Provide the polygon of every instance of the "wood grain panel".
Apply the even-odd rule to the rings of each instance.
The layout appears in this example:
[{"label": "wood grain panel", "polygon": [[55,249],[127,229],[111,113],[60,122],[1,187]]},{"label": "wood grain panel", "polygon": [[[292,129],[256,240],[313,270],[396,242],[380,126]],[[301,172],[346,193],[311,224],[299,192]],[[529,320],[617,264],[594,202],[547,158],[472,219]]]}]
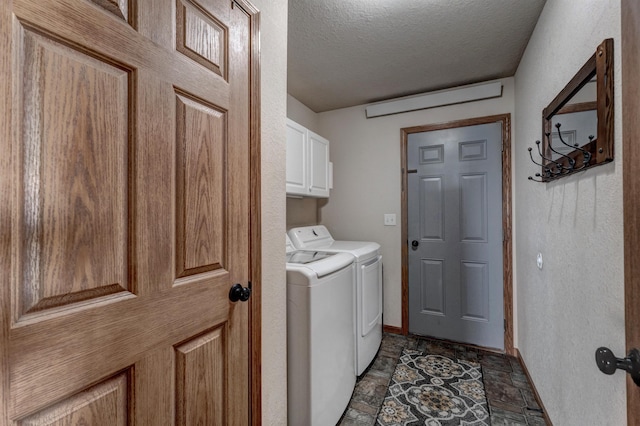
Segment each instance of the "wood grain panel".
[{"label": "wood grain panel", "polygon": [[17,422],[16,426],[45,426],[90,425],[106,424],[114,426],[127,426],[129,417],[128,408],[128,373],[125,372],[77,394],[39,412]]},{"label": "wood grain panel", "polygon": [[226,374],[225,339],[224,326],[182,344],[176,348],[176,424],[183,425],[222,425],[226,423],[225,405],[225,386]]},{"label": "wood grain panel", "polygon": [[22,105],[20,112],[21,170],[21,218],[24,229],[19,248],[22,276],[13,289],[19,299],[17,317],[23,314],[127,290],[132,291],[133,287],[128,277],[128,197],[129,101],[130,71],[87,55],[36,33],[21,26],[17,40],[22,49],[21,80],[18,103]]},{"label": "wood grain panel", "polygon": [[[136,261],[135,265],[136,285],[136,295],[143,297],[154,292],[170,290],[173,285],[175,277],[175,180],[175,115],[175,91],[173,86],[164,81],[162,77],[148,70],[137,70],[137,80],[145,83],[137,86],[136,108],[135,149],[135,162],[133,176],[135,176],[135,217]],[[140,182],[152,182],[152,185],[141,185]],[[153,120],[145,119],[154,116]]]},{"label": "wood grain panel", "polygon": [[174,348],[170,346],[165,346],[151,351],[143,358],[135,364],[134,388],[136,397],[134,410],[136,419],[146,419],[145,425],[165,425],[170,424],[170,419],[175,418],[174,401]]},{"label": "wood grain panel", "polygon": [[0,79],[0,151],[0,160],[0,270],[4,271],[3,278],[0,282],[0,425],[8,425],[10,421],[9,412],[10,391],[9,386],[10,354],[8,342],[10,337],[10,326],[12,313],[11,294],[11,280],[7,272],[12,270],[12,245],[15,235],[12,226],[13,213],[11,200],[14,194],[15,176],[13,172],[13,166],[15,162],[15,154],[11,154],[13,141],[12,114],[14,107],[12,103],[12,79],[6,77],[12,75],[12,54],[11,50],[13,35],[11,30],[13,18],[10,2],[0,2],[0,74],[5,77]]},{"label": "wood grain panel", "polygon": [[[176,49],[183,54],[226,79],[227,79],[227,60],[228,30],[220,21],[199,3],[189,0],[176,0]],[[225,2],[228,6],[230,2]]]},{"label": "wood grain panel", "polygon": [[[251,286],[251,277],[250,265],[253,259],[245,254],[250,252],[253,244],[250,240],[250,219],[255,214],[248,195],[250,186],[251,154],[250,150],[251,128],[248,124],[250,120],[250,105],[251,93],[250,89],[251,69],[250,58],[246,51],[251,44],[251,19],[247,10],[234,3],[230,19],[230,36],[231,40],[229,78],[232,90],[231,102],[236,108],[229,122],[229,141],[227,162],[229,171],[227,184],[230,189],[228,199],[227,237],[230,243],[228,258],[231,283],[240,283]],[[230,380],[227,398],[235,401],[247,399],[247,389],[250,385],[249,373],[244,362],[238,362],[240,358],[244,359],[249,348],[250,330],[241,324],[249,316],[249,306],[245,303],[236,303],[231,306],[227,335],[237,337],[228,341],[228,358],[234,362],[228,362],[228,372]],[[240,404],[229,404],[228,417],[235,420],[233,425],[249,425],[249,411]]]},{"label": "wood grain panel", "polygon": [[[227,273],[214,272],[200,275],[197,282],[175,287],[166,292],[157,292],[144,298],[131,295],[121,297],[111,303],[105,303],[98,309],[76,309],[72,315],[50,315],[31,319],[12,329],[11,352],[20,355],[12,359],[11,383],[12,393],[12,412],[17,416],[32,412],[50,400],[58,400],[80,388],[88,386],[95,377],[104,377],[115,371],[119,371],[137,362],[146,352],[165,345],[172,345],[183,340],[185,336],[192,336],[223,323],[228,320],[230,313],[230,304],[228,300],[229,278]],[[60,380],[60,371],[83,372],[65,377],[64,381]],[[80,350],[87,352],[82,358],[76,356]],[[156,369],[155,374],[167,374],[164,368],[161,373]],[[54,367],[50,360],[56,360]]]},{"label": "wood grain panel", "polygon": [[177,233],[177,278],[225,267],[226,263],[225,218],[226,156],[227,122],[225,113],[183,94],[178,94],[176,98],[177,154]]},{"label": "wood grain panel", "polygon": [[[624,252],[625,326],[626,353],[615,355],[624,357],[632,348],[640,348],[640,195],[640,119],[640,81],[638,77],[640,73],[640,3],[635,0],[622,0],[622,114],[623,188]],[[626,379],[627,425],[640,425],[640,387],[636,386],[629,374]]]},{"label": "wood grain panel", "polygon": [[516,349],[514,345],[513,288],[513,250],[512,227],[512,171],[511,148],[511,117],[509,113],[502,117],[502,131],[503,141],[502,164],[503,175],[502,184],[503,245],[503,285],[504,305],[505,331],[505,341],[504,345],[506,353],[513,356],[516,356]]},{"label": "wood grain panel", "polygon": [[614,64],[613,39],[606,39],[598,47],[595,53],[597,73],[603,77],[597,79],[597,106],[598,116],[597,149],[595,153],[596,160],[596,164],[600,164],[614,159],[614,95]]},{"label": "wood grain panel", "polygon": [[[115,58],[133,69],[161,70],[164,81],[179,82],[179,86],[184,90],[191,93],[198,93],[202,99],[215,99],[216,105],[229,110],[229,83],[223,79],[212,76],[211,71],[203,66],[195,66],[191,59],[181,54],[176,56],[175,50],[168,47],[175,47],[175,43],[164,49],[159,49],[156,41],[164,46],[170,37],[166,35],[174,32],[166,30],[171,28],[175,18],[170,7],[160,8],[156,0],[138,0],[139,22],[144,25],[144,33],[139,33],[129,26],[104,24],[105,16],[104,12],[89,1],[65,0],[57,0],[55,9],[49,2],[35,2],[31,0],[13,0],[13,9],[22,22],[27,22],[47,33],[52,33],[80,49],[95,52],[97,56]],[[81,37],[82,45],[77,42],[79,29],[84,30]]]},{"label": "wood grain panel", "polygon": [[91,0],[99,6],[110,12],[120,18],[128,22],[129,22],[129,0]]},{"label": "wood grain panel", "polygon": [[250,126],[249,130],[250,154],[249,160],[250,178],[250,205],[251,211],[250,226],[250,279],[253,284],[251,297],[249,301],[249,347],[250,359],[249,386],[251,390],[250,394],[249,423],[253,426],[260,426],[262,422],[262,372],[261,368],[262,352],[262,268],[261,231],[262,227],[261,214],[261,140],[260,136],[261,122],[261,99],[260,95],[261,91],[260,78],[261,74],[260,59],[260,16],[259,12],[252,3],[244,0],[238,0],[236,4],[244,10],[248,16],[250,52],[249,62],[250,66],[249,75],[250,90],[249,97],[249,118]]},{"label": "wood grain panel", "polygon": [[[7,78],[0,79],[0,151],[7,154],[0,157],[0,233],[0,269],[8,272],[0,288],[0,424],[7,425],[31,418],[37,413],[131,366],[127,424],[163,424],[176,422],[174,346],[224,324],[224,355],[234,362],[226,366],[224,388],[217,396],[228,404],[225,425],[260,424],[260,282],[259,61],[258,11],[246,1],[200,0],[195,10],[204,9],[229,28],[229,81],[175,50],[175,0],[128,0],[127,15],[140,26],[140,32],[106,9],[125,4],[115,0],[59,0],[51,1],[15,0],[0,3],[0,69]],[[128,119],[129,145],[124,157],[116,159],[114,145],[100,146],[92,154],[109,154],[98,159],[108,171],[120,160],[125,180],[117,191],[127,203],[120,205],[126,220],[126,250],[124,269],[133,280],[126,283],[136,292],[121,291],[96,299],[27,314],[17,322],[10,320],[18,305],[12,298],[16,282],[23,282],[23,234],[34,234],[24,217],[24,126],[21,115],[25,105],[24,84],[25,43],[22,25],[41,38],[61,45],[57,60],[45,69],[58,75],[48,81],[63,85],[87,78],[103,80],[124,71],[127,75],[127,110],[120,110]],[[181,278],[182,285],[174,285],[176,265],[176,89],[193,95],[195,102],[227,111],[229,138],[228,173],[225,204],[229,212],[222,227],[230,237],[227,269]],[[237,281],[246,285],[252,280],[254,293],[249,303],[229,303],[229,286]],[[78,154],[58,157],[66,177],[79,155],[89,156],[91,149]],[[90,105],[96,103],[94,93],[78,92],[73,102],[87,104],[86,114],[93,114]],[[59,118],[68,113],[71,120],[63,125],[72,135],[81,109],[55,112]],[[109,414],[85,420],[85,424],[118,424]],[[92,183],[91,170],[80,169],[80,176]],[[84,214],[82,204],[68,208],[69,213]],[[113,87],[100,92],[121,96]],[[72,415],[66,423],[84,423]],[[103,126],[105,116],[91,122]],[[64,93],[56,106],[64,106]],[[66,147],[76,149],[72,143],[64,141]],[[250,410],[247,395],[253,395]],[[249,361],[253,368],[249,382]],[[47,111],[56,109],[51,101]],[[97,70],[98,78],[88,74]],[[51,54],[44,49],[36,54]]]}]

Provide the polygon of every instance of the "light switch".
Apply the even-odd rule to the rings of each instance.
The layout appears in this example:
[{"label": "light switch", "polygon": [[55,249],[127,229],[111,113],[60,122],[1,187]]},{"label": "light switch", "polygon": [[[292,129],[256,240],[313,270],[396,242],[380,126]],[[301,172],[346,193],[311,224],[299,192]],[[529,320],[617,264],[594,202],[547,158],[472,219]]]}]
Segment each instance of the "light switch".
[{"label": "light switch", "polygon": [[395,226],[396,224],[396,214],[384,214],[384,225],[387,226]]}]

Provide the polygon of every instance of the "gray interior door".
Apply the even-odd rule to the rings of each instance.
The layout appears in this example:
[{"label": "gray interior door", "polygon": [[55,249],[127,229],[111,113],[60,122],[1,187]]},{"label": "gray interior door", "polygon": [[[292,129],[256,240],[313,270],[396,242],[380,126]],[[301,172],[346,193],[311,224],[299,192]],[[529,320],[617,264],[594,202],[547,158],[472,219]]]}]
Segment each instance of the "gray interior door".
[{"label": "gray interior door", "polygon": [[502,125],[498,122],[488,124],[409,134],[407,146],[408,192],[409,332],[416,334],[430,336],[494,348],[504,349],[502,237],[502,166],[501,161]]}]

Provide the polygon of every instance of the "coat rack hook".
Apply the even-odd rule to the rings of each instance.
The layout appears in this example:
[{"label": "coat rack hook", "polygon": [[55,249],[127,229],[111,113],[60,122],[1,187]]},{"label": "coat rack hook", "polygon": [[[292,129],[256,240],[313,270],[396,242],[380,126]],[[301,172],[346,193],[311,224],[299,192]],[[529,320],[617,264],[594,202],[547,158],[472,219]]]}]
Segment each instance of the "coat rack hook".
[{"label": "coat rack hook", "polygon": [[[575,160],[561,152],[558,151],[553,148],[551,137],[551,133],[546,132],[545,135],[547,139],[549,149],[553,152],[563,157],[567,158],[567,163],[568,161],[569,167],[567,168],[565,167],[566,170],[571,171],[575,168]],[[561,137],[561,140],[564,144],[564,142]],[[565,145],[567,145],[566,142]]]},{"label": "coat rack hook", "polygon": [[[576,143],[572,146],[565,142],[562,136],[561,131],[561,123],[559,122],[555,124],[560,141],[565,145],[573,149],[576,149],[582,152],[583,156],[583,167],[575,170],[579,170],[583,169],[586,165],[590,163],[591,157],[591,153],[588,151],[580,147],[578,143]],[[590,143],[592,140],[594,135],[590,135],[589,137]]]},{"label": "coat rack hook", "polygon": [[546,162],[552,163],[556,166],[557,170],[558,171],[554,171],[550,169],[549,170],[555,175],[561,175],[564,167],[560,163],[553,160],[545,157],[542,153],[540,147],[541,142],[537,139],[535,142],[539,154],[542,159],[548,161]]}]

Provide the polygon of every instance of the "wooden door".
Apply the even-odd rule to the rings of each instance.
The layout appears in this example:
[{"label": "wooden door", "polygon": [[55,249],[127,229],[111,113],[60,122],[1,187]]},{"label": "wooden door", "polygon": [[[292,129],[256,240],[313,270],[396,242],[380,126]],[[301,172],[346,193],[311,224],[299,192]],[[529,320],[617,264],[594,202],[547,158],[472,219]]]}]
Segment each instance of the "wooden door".
[{"label": "wooden door", "polygon": [[502,122],[410,133],[407,138],[407,218],[408,242],[409,332],[504,350],[502,219]]},{"label": "wooden door", "polygon": [[[640,348],[640,251],[640,214],[640,136],[640,83],[638,76],[640,72],[640,4],[635,0],[623,0],[621,4],[622,16],[622,75],[623,169],[624,241],[624,258],[626,346],[627,353],[615,355],[623,358],[631,349]],[[640,388],[633,381],[627,374],[627,425],[640,425]]]},{"label": "wooden door", "polygon": [[246,425],[249,420],[248,304],[229,302],[228,293],[233,282],[246,286],[249,278],[249,178],[250,16],[230,0],[4,0],[0,6],[0,171],[0,269],[3,273],[0,286],[0,417],[6,425],[77,424],[110,425]]}]

